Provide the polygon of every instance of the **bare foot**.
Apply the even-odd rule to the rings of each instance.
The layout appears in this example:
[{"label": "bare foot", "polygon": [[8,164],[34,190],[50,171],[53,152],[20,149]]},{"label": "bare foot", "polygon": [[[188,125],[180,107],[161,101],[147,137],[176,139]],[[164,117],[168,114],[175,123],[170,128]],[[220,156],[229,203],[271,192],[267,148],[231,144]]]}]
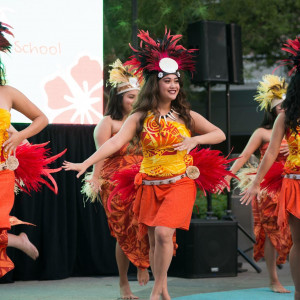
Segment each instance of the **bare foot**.
[{"label": "bare foot", "polygon": [[19,236],[22,242],[22,248],[19,250],[21,250],[30,257],[34,260],[38,259],[39,253],[36,247],[31,243],[26,234],[26,233],[23,232],[19,234]]},{"label": "bare foot", "polygon": [[135,296],[131,291],[129,284],[130,283],[128,283],[121,285],[120,283],[120,295],[121,295],[120,299],[139,299],[139,297]]},{"label": "bare foot", "polygon": [[155,295],[151,293],[150,298],[150,300],[160,300],[160,295]]},{"label": "bare foot", "polygon": [[292,292],[284,288],[280,282],[276,282],[278,283],[273,283],[270,285],[270,289],[274,292],[279,293],[290,293]]},{"label": "bare foot", "polygon": [[171,298],[168,292],[168,290],[165,291],[164,289],[161,296],[162,300],[171,300]]},{"label": "bare foot", "polygon": [[140,285],[146,285],[148,283],[149,279],[149,273],[147,269],[145,269],[143,270],[138,268],[137,271],[137,278]]},{"label": "bare foot", "polygon": [[169,294],[167,295],[162,294],[162,300],[171,300],[171,298]]}]

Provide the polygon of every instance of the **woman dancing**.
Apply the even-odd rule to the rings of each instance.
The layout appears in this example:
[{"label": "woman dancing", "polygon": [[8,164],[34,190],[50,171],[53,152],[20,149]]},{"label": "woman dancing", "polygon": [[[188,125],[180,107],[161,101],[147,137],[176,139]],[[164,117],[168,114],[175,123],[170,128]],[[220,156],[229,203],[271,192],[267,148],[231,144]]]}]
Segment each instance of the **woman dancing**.
[{"label": "woman dancing", "polygon": [[293,245],[291,249],[289,258],[292,277],[295,285],[295,293],[294,300],[300,300],[300,210],[299,206],[300,198],[300,159],[299,152],[300,114],[300,38],[294,40],[288,40],[285,46],[282,50],[287,51],[291,55],[289,59],[284,60],[284,64],[291,64],[293,67],[289,74],[295,73],[292,78],[288,87],[285,101],[282,104],[283,111],[278,116],[275,122],[271,138],[270,144],[261,163],[256,176],[253,182],[241,199],[242,204],[248,204],[257,197],[260,189],[260,184],[269,169],[270,169],[278,154],[283,137],[285,136],[289,146],[289,153],[284,168],[284,176],[280,193],[278,199],[278,222],[279,226],[286,226],[288,221],[291,230]]},{"label": "woman dancing", "polygon": [[[92,198],[92,202],[96,200],[99,195],[106,214],[111,234],[117,240],[115,253],[120,279],[120,293],[122,299],[139,299],[131,291],[127,275],[130,261],[137,267],[137,276],[140,285],[145,285],[149,280],[149,276],[147,268],[149,267],[149,245],[147,235],[141,240],[137,239],[138,225],[132,210],[133,202],[124,203],[117,194],[108,202],[109,195],[114,187],[113,174],[119,171],[128,169],[133,165],[140,164],[142,160],[141,150],[140,147],[133,146],[127,143],[119,150],[106,159],[95,164],[92,174],[87,176],[87,182],[82,190]],[[105,116],[96,127],[94,133],[95,142],[97,149],[113,136],[117,134],[132,110],[132,105],[136,101],[140,86],[136,77],[130,72],[128,67],[124,67],[118,58],[115,63],[111,66],[109,82],[112,87],[110,93]],[[91,186],[94,191],[91,194]]]},{"label": "woman dancing", "polygon": [[[187,166],[191,164],[192,158],[189,152],[198,145],[219,143],[225,140],[225,136],[223,132],[196,112],[190,110],[183,88],[180,70],[194,71],[193,50],[188,50],[177,44],[182,35],[173,36],[166,30],[164,38],[160,41],[154,41],[147,32],[141,30],[138,36],[142,41],[138,49],[133,49],[135,55],[126,64],[131,65],[139,71],[143,71],[145,82],[131,113],[118,133],[101,146],[94,154],[82,163],[76,164],[68,162],[63,163],[65,170],[74,170],[78,171],[77,177],[83,174],[88,167],[112,154],[135,137],[139,139],[142,145],[143,159],[140,170],[135,179],[135,183],[138,187],[136,198],[134,202],[134,212],[138,218],[139,226],[139,237],[141,238],[148,233],[150,245],[150,264],[155,280],[150,299],[157,300],[161,297],[165,300],[170,299],[167,286],[167,273],[173,254],[173,235],[176,228],[188,230],[196,193],[195,182],[186,175]],[[191,132],[199,134],[191,137]]]},{"label": "woman dancing", "polygon": [[[292,245],[291,235],[288,227],[280,228],[277,224],[277,206],[279,192],[275,195],[270,195],[265,191],[261,191],[258,198],[253,201],[252,206],[254,222],[254,231],[256,242],[254,245],[254,259],[257,261],[264,257],[269,275],[270,281],[270,286],[272,291],[280,293],[286,293],[290,292],[283,287],[279,280],[276,268],[276,264],[281,264],[285,263],[288,254]],[[252,154],[258,149],[260,150],[260,161],[262,160],[269,145],[273,126],[276,118],[279,113],[283,111],[281,105],[286,96],[287,85],[284,79],[274,75],[265,75],[260,83],[259,83],[255,100],[260,102],[260,107],[264,112],[264,118],[261,125],[252,135],[248,143],[238,159],[234,163],[231,168],[232,173],[237,173],[240,169],[249,159]],[[280,162],[285,162],[288,152],[287,142],[283,139],[280,147],[280,151],[275,161]],[[245,168],[242,173],[252,173],[249,169]],[[227,176],[226,180],[230,183],[231,177]],[[278,252],[278,257],[276,258]]]},{"label": "woman dancing", "polygon": [[[23,251],[35,260],[38,255],[38,251],[30,241],[25,233],[22,233],[18,236],[6,233],[11,227],[10,217],[9,215],[14,203],[14,188],[15,184],[14,163],[10,164],[14,152],[17,146],[25,140],[41,131],[48,123],[48,119],[28,98],[15,88],[6,85],[4,65],[0,62],[0,147],[0,183],[1,187],[0,192],[0,277],[4,276],[6,273],[14,268],[14,263],[7,257],[6,250],[7,246],[15,247]],[[10,122],[10,111],[12,108],[18,111],[33,121],[27,128],[19,132],[12,128]],[[11,45],[3,34],[11,34],[8,25],[0,22],[0,52],[10,51]]]}]

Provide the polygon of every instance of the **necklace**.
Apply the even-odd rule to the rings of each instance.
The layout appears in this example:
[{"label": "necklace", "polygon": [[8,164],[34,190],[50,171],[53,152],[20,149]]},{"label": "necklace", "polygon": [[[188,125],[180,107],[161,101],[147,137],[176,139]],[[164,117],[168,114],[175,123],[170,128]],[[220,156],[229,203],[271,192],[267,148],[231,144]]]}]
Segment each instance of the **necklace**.
[{"label": "necklace", "polygon": [[167,117],[168,117],[172,120],[176,121],[177,117],[173,114],[175,114],[179,115],[179,113],[177,113],[174,109],[170,108],[172,109],[165,115],[160,115],[159,118],[159,124],[162,118],[165,120],[165,123],[169,122],[167,121]]}]

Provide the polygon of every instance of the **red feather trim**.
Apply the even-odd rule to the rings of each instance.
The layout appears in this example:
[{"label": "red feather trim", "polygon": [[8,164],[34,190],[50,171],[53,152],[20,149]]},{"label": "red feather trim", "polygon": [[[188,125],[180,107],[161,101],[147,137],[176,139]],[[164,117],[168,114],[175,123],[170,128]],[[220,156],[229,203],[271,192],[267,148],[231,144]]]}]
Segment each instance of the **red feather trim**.
[{"label": "red feather trim", "polygon": [[[49,142],[41,144],[32,144],[26,143],[21,145],[16,148],[16,156],[19,161],[19,167],[15,170],[15,174],[16,178],[15,181],[18,187],[23,191],[29,194],[32,190],[36,191],[40,190],[42,184],[44,184],[57,195],[58,188],[54,178],[52,177],[51,173],[55,173],[61,170],[63,168],[50,169],[48,165],[55,161],[55,160],[63,155],[67,150],[67,149],[54,156],[49,156],[50,149],[45,147]],[[50,180],[50,183],[46,180]]]},{"label": "red feather trim", "polygon": [[281,189],[283,177],[282,176],[284,165],[284,163],[280,162],[275,162],[271,167],[265,176],[261,184],[260,185],[261,189],[265,189],[266,190],[268,194],[274,194],[278,193]]},{"label": "red feather trim", "polygon": [[217,150],[203,149],[199,150],[194,148],[190,153],[193,157],[193,165],[197,167],[200,171],[200,175],[195,181],[200,189],[205,193],[207,192],[211,193],[215,193],[220,190],[222,191],[224,187],[228,185],[224,177],[228,175],[238,179],[238,177],[228,170],[231,162],[238,158],[229,159],[223,156],[221,152]]},{"label": "red feather trim", "polygon": [[[291,70],[288,73],[289,77],[290,76],[294,73],[295,70],[300,71],[300,37],[297,37],[297,38],[293,40],[289,39],[287,41],[281,49],[282,50],[289,53],[290,55],[288,59],[286,59],[279,61],[280,65],[278,66],[289,65],[293,66]],[[273,73],[275,71],[274,69]]]},{"label": "red feather trim", "polygon": [[12,32],[7,28],[13,28],[7,24],[0,22],[0,51],[10,51],[11,45],[9,41],[5,38],[4,33],[9,34],[13,36]]},{"label": "red feather trim", "polygon": [[124,203],[128,203],[134,200],[136,194],[136,190],[134,182],[135,177],[139,171],[140,169],[140,164],[134,164],[136,165],[132,165],[130,169],[126,169],[115,173],[112,179],[114,181],[115,185],[115,186],[111,192],[107,202],[107,206],[109,211],[111,211],[111,202],[113,198],[114,197],[118,194],[120,198]]}]

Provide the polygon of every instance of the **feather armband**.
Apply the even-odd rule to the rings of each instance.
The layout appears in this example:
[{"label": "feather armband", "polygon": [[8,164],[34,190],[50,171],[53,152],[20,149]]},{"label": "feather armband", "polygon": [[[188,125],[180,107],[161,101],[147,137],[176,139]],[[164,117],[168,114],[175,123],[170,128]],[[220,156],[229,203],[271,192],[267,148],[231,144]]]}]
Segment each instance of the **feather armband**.
[{"label": "feather armband", "polygon": [[[64,154],[68,150],[66,149],[54,156],[49,156],[50,149],[45,147],[49,142],[39,144],[34,144],[26,143],[19,145],[16,149],[16,157],[19,161],[19,165],[15,171],[15,183],[17,186],[17,188],[29,194],[32,190],[39,191],[43,183],[44,184],[57,195],[58,189],[55,179],[50,174],[58,172],[63,168],[50,169],[49,165]],[[46,181],[49,180],[50,182]]]}]

